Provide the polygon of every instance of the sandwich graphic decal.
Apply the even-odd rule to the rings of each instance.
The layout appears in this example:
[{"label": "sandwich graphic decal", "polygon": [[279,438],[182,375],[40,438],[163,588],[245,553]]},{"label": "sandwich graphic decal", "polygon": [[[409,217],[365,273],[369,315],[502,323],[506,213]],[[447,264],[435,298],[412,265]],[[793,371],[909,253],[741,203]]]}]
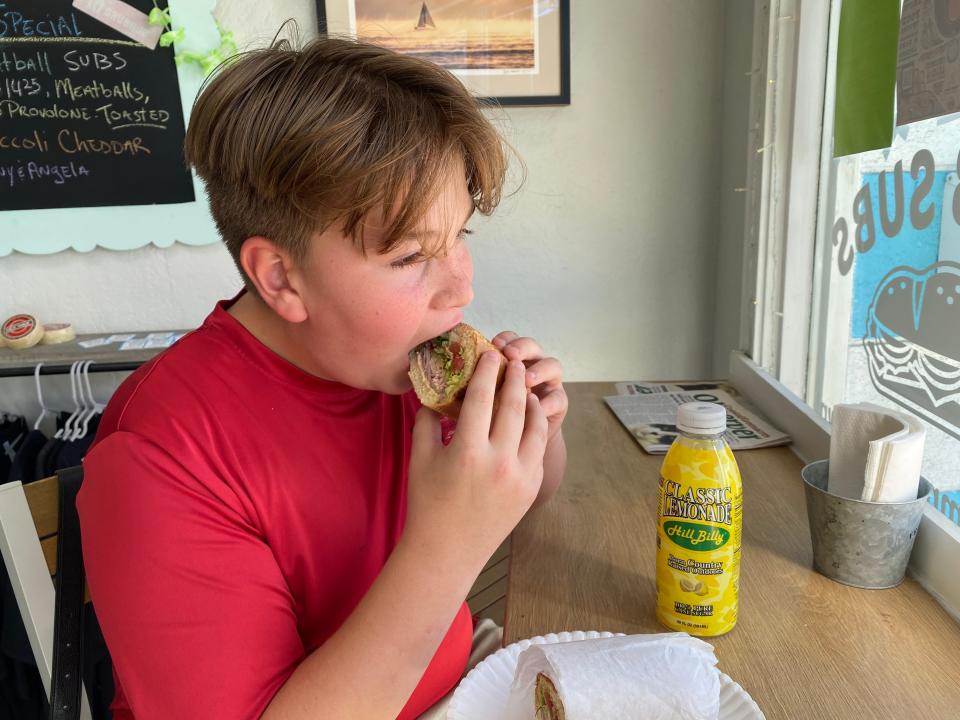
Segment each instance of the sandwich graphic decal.
[{"label": "sandwich graphic decal", "polygon": [[867,314],[867,334],[864,341],[871,381],[881,394],[936,425],[955,437],[960,438],[960,263],[941,261],[921,270],[905,266],[894,268],[879,283]]}]

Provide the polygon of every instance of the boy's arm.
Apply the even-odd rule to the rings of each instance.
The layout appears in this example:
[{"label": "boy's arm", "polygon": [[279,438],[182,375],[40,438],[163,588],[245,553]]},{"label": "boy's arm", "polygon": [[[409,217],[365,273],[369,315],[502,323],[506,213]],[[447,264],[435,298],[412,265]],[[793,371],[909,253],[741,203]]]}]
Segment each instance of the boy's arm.
[{"label": "boy's arm", "polygon": [[562,430],[559,430],[556,434],[547,444],[544,459],[544,478],[537,497],[531,508],[535,508],[545,503],[554,495],[564,477],[567,457],[567,452]]},{"label": "boy's arm", "polygon": [[262,716],[263,720],[350,718],[358,720],[384,720],[398,715],[413,692],[449,629],[484,561],[459,555],[449,543],[429,544],[420,542],[404,535],[371,588],[337,632],[303,661],[276,694]]}]

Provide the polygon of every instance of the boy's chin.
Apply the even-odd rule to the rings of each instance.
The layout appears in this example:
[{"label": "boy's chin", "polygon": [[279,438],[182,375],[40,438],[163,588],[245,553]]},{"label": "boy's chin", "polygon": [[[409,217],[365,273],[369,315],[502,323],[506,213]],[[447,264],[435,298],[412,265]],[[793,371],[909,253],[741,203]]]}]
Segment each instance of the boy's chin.
[{"label": "boy's chin", "polygon": [[407,368],[405,368],[390,380],[382,390],[388,394],[398,395],[403,394],[413,389],[412,382],[408,374]]}]

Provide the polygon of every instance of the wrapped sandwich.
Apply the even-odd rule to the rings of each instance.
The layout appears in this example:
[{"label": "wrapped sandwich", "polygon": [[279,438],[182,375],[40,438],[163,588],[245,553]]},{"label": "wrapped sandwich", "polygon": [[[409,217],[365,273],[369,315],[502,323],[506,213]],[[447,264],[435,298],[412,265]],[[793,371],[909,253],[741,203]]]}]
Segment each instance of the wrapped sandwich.
[{"label": "wrapped sandwich", "polygon": [[[420,344],[409,353],[410,366],[409,373],[415,392],[423,405],[451,418],[457,419],[469,383],[481,355],[488,350],[500,351],[480,333],[466,323],[460,323],[446,333]],[[502,383],[507,363],[506,359],[500,352],[501,360],[497,381],[498,388]]]},{"label": "wrapped sandwich", "polygon": [[717,720],[719,713],[719,674],[712,646],[685,633],[666,633],[662,634],[624,636],[558,643],[532,645],[520,653],[506,713],[507,720],[595,720],[599,718],[616,718],[620,720]]}]

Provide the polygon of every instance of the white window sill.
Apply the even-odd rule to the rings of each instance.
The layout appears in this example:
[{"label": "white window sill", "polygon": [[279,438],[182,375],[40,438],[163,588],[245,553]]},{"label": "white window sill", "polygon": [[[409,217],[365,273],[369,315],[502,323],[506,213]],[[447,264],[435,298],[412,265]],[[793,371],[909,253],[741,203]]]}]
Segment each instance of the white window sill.
[{"label": "white window sill", "polygon": [[[792,449],[805,463],[829,457],[830,424],[818,415],[801,399],[743,353],[733,351],[730,358],[730,380],[735,387],[775,424],[790,434],[793,439]],[[960,528],[929,504],[924,508],[924,514],[912,554],[908,571],[947,611],[955,619],[960,623],[960,574],[955,569],[960,566]]]}]

